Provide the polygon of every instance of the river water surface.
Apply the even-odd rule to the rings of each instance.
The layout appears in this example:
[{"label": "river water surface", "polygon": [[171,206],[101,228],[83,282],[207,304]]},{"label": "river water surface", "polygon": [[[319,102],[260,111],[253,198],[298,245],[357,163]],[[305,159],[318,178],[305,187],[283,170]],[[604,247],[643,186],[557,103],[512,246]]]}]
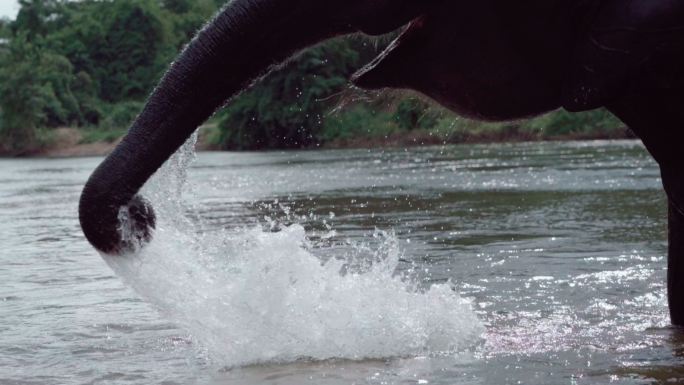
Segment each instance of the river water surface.
[{"label": "river water surface", "polygon": [[179,153],[145,188],[144,195],[153,202],[160,221],[153,242],[134,255],[103,258],[84,241],[77,220],[77,200],[83,184],[101,158],[0,160],[0,384],[176,384],[199,383],[224,384],[647,384],[684,380],[684,336],[668,326],[666,291],[666,210],[657,167],[638,141],[596,142],[471,145],[404,149],[247,153]]}]

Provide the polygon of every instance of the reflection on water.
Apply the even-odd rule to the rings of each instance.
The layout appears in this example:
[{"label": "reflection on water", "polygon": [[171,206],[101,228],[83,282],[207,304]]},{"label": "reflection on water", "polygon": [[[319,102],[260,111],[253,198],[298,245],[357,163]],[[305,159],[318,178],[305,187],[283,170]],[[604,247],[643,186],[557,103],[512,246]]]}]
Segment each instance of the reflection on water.
[{"label": "reflection on water", "polygon": [[[397,274],[410,275],[423,289],[447,283],[464,298],[471,298],[475,313],[486,327],[482,341],[459,353],[446,355],[417,355],[362,362],[331,360],[280,365],[268,364],[238,368],[222,363],[213,352],[231,339],[210,347],[180,320],[161,313],[125,286],[82,238],[75,216],[79,189],[99,159],[39,160],[0,160],[0,348],[0,383],[23,381],[35,383],[161,382],[181,384],[196,381],[223,384],[479,384],[520,383],[532,384],[603,383],[636,384],[684,380],[681,333],[668,327],[665,290],[666,242],[665,202],[656,165],[637,142],[583,142],[439,147],[372,151],[356,150],[239,154],[225,153],[201,154],[189,173],[188,202],[180,206],[173,194],[165,194],[169,202],[155,202],[158,207],[173,206],[188,212],[194,233],[177,235],[217,239],[240,228],[301,226],[306,232],[307,252],[327,262],[353,254],[371,257],[385,242],[376,231],[393,233],[398,251]],[[179,215],[161,220],[176,230],[187,217]],[[224,325],[230,314],[211,313]],[[147,193],[152,195],[162,187],[150,186]],[[392,301],[366,301],[387,306]]]}]

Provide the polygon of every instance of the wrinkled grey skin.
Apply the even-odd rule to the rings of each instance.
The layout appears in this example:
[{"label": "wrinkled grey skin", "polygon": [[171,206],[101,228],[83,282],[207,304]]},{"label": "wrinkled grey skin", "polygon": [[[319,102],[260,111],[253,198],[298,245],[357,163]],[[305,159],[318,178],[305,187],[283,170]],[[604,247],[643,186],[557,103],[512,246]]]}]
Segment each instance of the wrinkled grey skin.
[{"label": "wrinkled grey skin", "polygon": [[[480,0],[476,2],[439,0],[233,0],[193,40],[171,66],[119,146],[94,172],[84,189],[80,203],[80,221],[87,239],[101,252],[118,255],[150,240],[155,223],[154,211],[148,202],[136,194],[145,182],[214,111],[267,72],[301,50],[329,38],[352,33],[384,34],[406,25],[405,31],[381,56],[353,77],[354,83],[363,88],[401,88],[417,90],[461,115],[486,120],[508,120],[532,116],[559,108],[577,112],[605,106],[635,131],[659,164],[669,201],[669,249],[668,294],[673,325],[684,325],[684,157],[677,151],[683,135],[680,124],[684,117],[684,2],[677,0]],[[119,230],[121,213],[127,214],[138,240],[123,240]]]}]

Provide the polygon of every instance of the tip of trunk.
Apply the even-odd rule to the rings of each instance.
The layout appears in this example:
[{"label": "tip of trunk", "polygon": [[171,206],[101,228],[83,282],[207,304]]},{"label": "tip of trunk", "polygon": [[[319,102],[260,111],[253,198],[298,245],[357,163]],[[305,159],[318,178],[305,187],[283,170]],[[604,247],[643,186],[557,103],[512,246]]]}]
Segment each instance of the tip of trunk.
[{"label": "tip of trunk", "polygon": [[156,216],[152,207],[149,202],[139,195],[135,195],[129,202],[123,205],[99,199],[93,199],[86,190],[81,198],[79,209],[79,217],[84,234],[90,243],[100,252],[110,255],[121,255],[134,252],[151,241],[156,224]]}]

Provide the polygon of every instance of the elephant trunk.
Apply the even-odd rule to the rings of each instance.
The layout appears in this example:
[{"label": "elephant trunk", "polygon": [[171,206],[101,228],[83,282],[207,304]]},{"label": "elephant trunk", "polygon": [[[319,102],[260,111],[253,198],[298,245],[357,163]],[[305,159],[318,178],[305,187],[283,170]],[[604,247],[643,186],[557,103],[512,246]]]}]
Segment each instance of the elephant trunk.
[{"label": "elephant trunk", "polygon": [[274,65],[283,61],[300,49],[329,37],[348,32],[345,25],[339,25],[306,15],[312,10],[304,5],[304,0],[275,1],[235,0],[223,9],[193,40],[172,65],[148,100],[143,110],[133,123],[127,135],[118,146],[93,173],[85,186],[80,200],[79,217],[82,228],[88,241],[100,251],[109,254],[119,254],[135,249],[140,242],[149,240],[155,224],[155,215],[149,204],[136,194],[143,185],[204,121],[231,97],[247,86]]}]

